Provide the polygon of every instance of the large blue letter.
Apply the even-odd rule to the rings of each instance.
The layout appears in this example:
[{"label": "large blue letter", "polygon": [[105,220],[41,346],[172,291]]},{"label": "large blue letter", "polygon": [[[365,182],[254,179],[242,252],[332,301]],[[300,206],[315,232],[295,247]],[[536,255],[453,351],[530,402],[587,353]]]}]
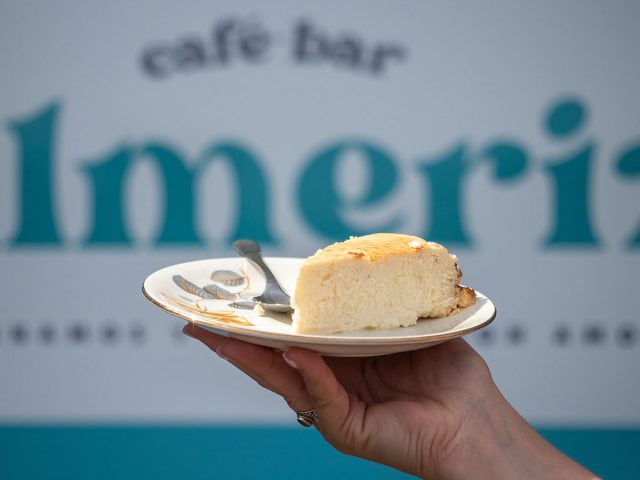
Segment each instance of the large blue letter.
[{"label": "large blue letter", "polygon": [[84,244],[91,245],[118,245],[127,246],[132,243],[125,226],[124,182],[131,163],[133,155],[129,147],[124,146],[91,165],[87,164],[80,168],[82,172],[88,174],[92,184],[93,204],[93,226]]},{"label": "large blue letter", "polygon": [[471,164],[463,145],[459,145],[434,162],[425,162],[418,165],[419,171],[423,174],[423,178],[430,193],[429,203],[430,221],[430,226],[422,236],[426,239],[447,244],[455,244],[459,246],[470,246],[472,242],[470,237],[466,231],[463,210],[464,200],[463,196],[464,190],[463,184]]},{"label": "large blue letter", "polygon": [[[544,170],[549,174],[555,194],[555,199],[553,211],[555,222],[545,241],[547,247],[577,245],[592,247],[597,247],[599,243],[592,229],[589,212],[591,177],[591,167],[593,152],[595,148],[593,142],[587,142],[584,148],[571,154],[560,163],[545,165]],[[581,102],[574,100],[564,100],[553,106],[547,118],[545,126],[549,134],[557,138],[565,138],[574,134],[582,127],[586,114]]]},{"label": "large blue letter", "polygon": [[14,122],[10,124],[10,129],[16,134],[20,159],[18,188],[20,188],[20,222],[18,232],[11,241],[13,246],[34,245],[60,246],[61,244],[55,217],[55,210],[56,200],[54,184],[55,164],[55,156],[53,150],[55,146],[55,133],[58,105],[54,103],[32,117],[22,122]]},{"label": "large blue letter", "polygon": [[229,243],[240,238],[250,238],[263,243],[277,243],[270,229],[269,222],[271,211],[270,195],[265,177],[255,157],[247,147],[243,147],[233,143],[216,144],[205,150],[199,163],[197,172],[200,175],[206,164],[219,158],[226,159],[234,174],[236,195],[234,204],[236,211],[236,223],[228,238]]},{"label": "large blue letter", "polygon": [[125,225],[124,183],[134,162],[149,158],[160,171],[164,196],[164,215],[156,241],[156,245],[174,245],[181,244],[202,245],[203,241],[196,225],[199,210],[195,198],[195,184],[207,165],[217,158],[225,159],[235,172],[236,199],[219,207],[228,209],[237,204],[237,224],[227,239],[231,241],[240,237],[249,237],[265,243],[274,242],[273,237],[268,227],[269,201],[267,188],[263,174],[257,161],[247,149],[235,144],[226,143],[215,145],[206,150],[194,167],[185,163],[184,158],[175,148],[165,144],[151,143],[138,150],[124,147],[117,150],[102,161],[84,167],[93,185],[94,199],[94,221],[92,230],[86,241],[87,244],[130,245],[131,241]]},{"label": "large blue letter", "polygon": [[[620,175],[626,178],[633,178],[640,177],[640,146],[637,145],[625,150],[620,156],[616,165],[617,171]],[[634,249],[640,248],[640,228],[628,239],[628,244],[629,248]],[[636,208],[640,203],[640,202],[636,202]]]},{"label": "large blue letter", "polygon": [[[362,230],[348,224],[343,217],[344,211],[348,209],[359,209],[373,206],[390,194],[396,183],[397,171],[391,156],[381,148],[364,141],[344,141],[324,149],[314,155],[301,177],[298,188],[299,205],[306,219],[315,231],[332,240],[344,240],[351,235],[363,235],[378,231],[394,231],[399,225],[399,219],[396,218],[386,223]],[[334,178],[336,170],[344,155],[350,151],[360,152],[368,165],[370,181],[366,193],[359,199],[349,201],[337,191]]]},{"label": "large blue letter", "polygon": [[521,178],[527,169],[528,164],[527,155],[523,148],[513,141],[506,141],[502,142],[497,142],[491,145],[484,150],[481,155],[481,160],[492,162],[494,167],[494,177],[497,181],[505,183],[511,182]]}]

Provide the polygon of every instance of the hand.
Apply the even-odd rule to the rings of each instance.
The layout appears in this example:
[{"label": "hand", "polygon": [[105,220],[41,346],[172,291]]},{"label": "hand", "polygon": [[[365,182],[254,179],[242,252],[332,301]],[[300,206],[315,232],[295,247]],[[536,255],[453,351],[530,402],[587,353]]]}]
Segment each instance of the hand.
[{"label": "hand", "polygon": [[471,478],[571,478],[596,478],[542,439],[513,409],[500,394],[483,359],[463,339],[456,339],[431,348],[381,357],[355,358],[324,358],[311,351],[293,348],[281,355],[270,349],[216,335],[189,323],[183,332],[201,341],[266,388],[283,397],[294,411],[316,409],[320,419],[316,426],[327,441],[342,452],[375,461],[423,478],[446,479]]}]

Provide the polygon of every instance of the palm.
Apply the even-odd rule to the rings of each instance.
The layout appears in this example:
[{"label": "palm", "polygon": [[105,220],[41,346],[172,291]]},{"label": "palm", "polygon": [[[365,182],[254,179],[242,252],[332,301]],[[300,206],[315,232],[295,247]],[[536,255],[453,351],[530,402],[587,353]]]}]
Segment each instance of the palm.
[{"label": "palm", "polygon": [[[297,358],[298,365],[270,349],[222,337],[191,325],[184,328],[185,333],[195,336],[265,387],[283,396],[294,411],[302,411],[314,406],[322,419],[316,426],[329,442],[344,452],[377,461],[414,474],[436,470],[445,457],[455,448],[461,429],[465,429],[476,405],[481,405],[491,381],[489,371],[481,357],[464,340],[456,339],[431,348],[381,357],[357,358],[321,358],[316,353],[294,348],[286,353]],[[428,463],[429,469],[414,463],[416,458]]]},{"label": "palm", "polygon": [[[592,474],[569,460],[542,439],[508,404],[497,389],[483,360],[465,341],[458,339],[427,349],[383,357],[365,358],[322,358],[313,352],[292,348],[282,355],[270,349],[223,337],[188,324],[183,331],[203,342],[265,387],[283,396],[294,411],[303,413],[311,408],[315,409],[320,420],[315,425],[329,442],[344,452],[386,464],[412,474],[438,478],[468,478],[472,475],[478,478],[594,478]],[[501,461],[488,463],[486,459],[499,457]]]},{"label": "palm", "polygon": [[[345,422],[348,444],[362,447],[358,454],[395,466],[410,464],[405,457],[413,455],[417,448],[428,453],[436,442],[439,446],[438,451],[445,451],[464,423],[464,412],[468,412],[473,405],[462,405],[464,399],[468,399],[470,393],[478,394],[478,389],[487,383],[486,378],[489,374],[483,361],[464,341],[454,341],[431,348],[383,357],[355,358],[330,358],[325,360],[349,395],[350,400]],[[388,431],[390,435],[374,435],[381,430]]]}]

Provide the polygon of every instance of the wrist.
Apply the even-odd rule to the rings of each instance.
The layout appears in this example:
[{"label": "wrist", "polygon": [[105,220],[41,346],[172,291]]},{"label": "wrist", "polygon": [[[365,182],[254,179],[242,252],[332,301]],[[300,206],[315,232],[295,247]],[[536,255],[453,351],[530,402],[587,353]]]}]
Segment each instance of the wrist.
[{"label": "wrist", "polygon": [[547,442],[519,415],[500,393],[496,386],[492,385],[490,390],[483,396],[477,400],[461,423],[457,437],[450,448],[448,458],[443,463],[442,473],[438,478],[452,480],[471,478],[478,479],[549,479],[553,478],[574,479],[595,479],[596,477]]}]

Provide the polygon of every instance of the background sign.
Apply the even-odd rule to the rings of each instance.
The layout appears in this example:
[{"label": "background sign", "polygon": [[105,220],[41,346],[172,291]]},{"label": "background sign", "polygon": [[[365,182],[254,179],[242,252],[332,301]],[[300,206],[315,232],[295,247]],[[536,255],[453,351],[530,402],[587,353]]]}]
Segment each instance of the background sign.
[{"label": "background sign", "polygon": [[0,17],[0,299],[0,420],[3,424],[188,423],[291,425],[293,417],[282,400],[264,391],[179,333],[183,323],[150,306],[139,291],[145,275],[168,264],[206,257],[233,256],[229,243],[242,236],[260,240],[270,256],[306,256],[331,242],[372,231],[403,231],[442,243],[459,256],[465,283],[490,296],[499,308],[495,324],[469,339],[487,360],[501,389],[527,419],[541,426],[638,428],[640,329],[637,306],[640,239],[640,69],[637,56],[640,8],[633,3],[491,4],[442,5],[419,2],[325,2],[318,4],[243,2],[149,3],[145,8],[124,3],[68,2],[61,4],[4,3]]}]

